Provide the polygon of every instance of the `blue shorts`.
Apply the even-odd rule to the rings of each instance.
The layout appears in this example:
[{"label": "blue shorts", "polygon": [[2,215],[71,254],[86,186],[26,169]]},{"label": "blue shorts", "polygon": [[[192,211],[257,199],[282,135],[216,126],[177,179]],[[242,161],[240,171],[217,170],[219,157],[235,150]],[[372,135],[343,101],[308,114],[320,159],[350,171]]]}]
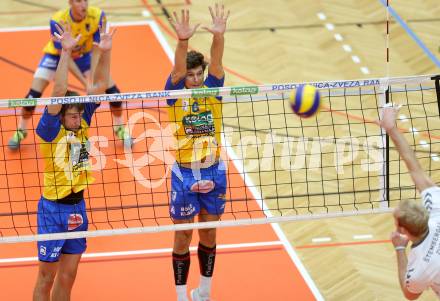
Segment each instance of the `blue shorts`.
[{"label": "blue shorts", "polygon": [[[222,161],[208,168],[200,169],[198,176],[192,169],[181,167],[176,163],[173,167],[171,178],[171,187],[170,216],[174,219],[189,219],[198,214],[203,207],[209,214],[216,215],[220,215],[224,213],[227,181],[226,178],[226,169]],[[190,189],[201,180],[204,181],[212,181],[215,187],[210,191],[205,193],[195,192]]]},{"label": "blue shorts", "polygon": [[[73,205],[60,204],[41,197],[38,206],[37,216],[38,234],[43,234],[78,231],[87,231],[88,227],[88,220],[86,212],[84,199],[77,204]],[[54,262],[58,261],[60,254],[81,254],[85,252],[86,248],[86,238],[81,238],[79,239],[58,240],[42,241],[38,241],[38,257],[40,261],[50,262]]]},{"label": "blue shorts", "polygon": [[[61,56],[49,54],[45,53],[38,66],[40,68],[44,68],[56,71],[60,57]],[[74,59],[74,61],[82,73],[84,73],[90,70],[91,64],[91,56],[90,52],[87,53],[78,58]]]}]

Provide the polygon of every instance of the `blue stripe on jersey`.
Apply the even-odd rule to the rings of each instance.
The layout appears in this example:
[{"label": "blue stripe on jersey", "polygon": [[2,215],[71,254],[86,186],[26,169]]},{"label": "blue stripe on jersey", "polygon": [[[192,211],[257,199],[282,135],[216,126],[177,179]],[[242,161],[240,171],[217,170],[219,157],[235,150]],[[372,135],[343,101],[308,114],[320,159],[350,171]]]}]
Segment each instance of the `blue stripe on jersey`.
[{"label": "blue stripe on jersey", "polygon": [[[50,20],[50,26],[51,34],[53,37],[55,32],[59,34],[60,34],[55,25],[56,24],[61,27],[56,21],[52,20]],[[61,43],[56,41],[53,41],[53,43],[56,49],[61,49],[62,47]]]},{"label": "blue stripe on jersey", "polygon": [[83,118],[90,127],[91,119],[95,111],[99,106],[101,104],[93,103],[86,103],[84,108],[85,108],[82,116]]},{"label": "blue stripe on jersey", "polygon": [[[180,90],[185,88],[185,78],[184,78],[181,80],[175,85],[173,85],[171,77],[171,73],[168,78],[165,86],[165,90]],[[177,100],[178,99],[167,99],[167,103],[169,106],[173,106]]]},{"label": "blue stripe on jersey", "polygon": [[102,31],[106,29],[101,27],[104,25],[103,24],[103,20],[105,16],[104,10],[103,12],[102,10],[99,22],[98,28],[94,34],[93,35],[93,41],[97,43],[101,42],[100,41],[100,30],[98,29],[102,28]]},{"label": "blue stripe on jersey", "polygon": [[36,130],[37,135],[47,142],[52,142],[57,136],[60,130],[61,126],[61,122],[59,114],[55,115],[52,115],[48,113],[47,107],[46,107],[42,116],[41,117],[37,127]]}]

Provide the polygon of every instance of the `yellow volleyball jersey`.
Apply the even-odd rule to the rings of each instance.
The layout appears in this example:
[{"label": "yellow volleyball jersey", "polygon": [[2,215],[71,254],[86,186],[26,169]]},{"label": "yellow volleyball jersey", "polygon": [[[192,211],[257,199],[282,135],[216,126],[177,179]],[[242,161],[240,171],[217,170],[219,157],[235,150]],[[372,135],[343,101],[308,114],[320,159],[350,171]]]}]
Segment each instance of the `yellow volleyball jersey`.
[{"label": "yellow volleyball jersey", "polygon": [[59,120],[59,116],[52,116],[45,112],[40,121],[37,128],[37,133],[41,139],[40,146],[41,154],[45,161],[44,174],[44,184],[43,195],[46,199],[53,200],[57,200],[65,197],[73,192],[75,193],[85,189],[88,185],[93,183],[95,179],[93,177],[90,170],[89,152],[90,146],[88,140],[88,130],[91,117],[95,108],[91,107],[91,110],[86,110],[81,121],[81,129],[75,133],[65,129]]},{"label": "yellow volleyball jersey", "polygon": [[[179,99],[168,99],[169,122],[175,125],[174,129],[174,135],[177,144],[176,149],[176,162],[181,163],[203,162],[207,159],[213,159],[217,160],[220,158],[221,146],[222,112],[222,104],[221,97],[209,96],[208,97]],[[224,78],[218,79],[209,73],[202,87],[206,88],[221,87],[224,83]],[[184,79],[175,85],[172,84],[170,75],[165,86],[166,90],[184,89]]]},{"label": "yellow volleyball jersey", "polygon": [[[100,42],[99,26],[106,22],[105,13],[100,9],[96,7],[88,6],[87,16],[82,21],[78,22],[74,21],[71,14],[70,8],[59,11],[54,14],[50,22],[51,32],[53,37],[54,32],[58,32],[54,24],[62,24],[62,22],[69,23],[71,27],[71,31],[74,37],[75,37],[81,34],[81,38],[72,52],[72,58],[77,58],[82,56],[82,55],[91,51],[93,47],[93,42]],[[61,43],[50,40],[46,45],[43,50],[44,53],[55,55],[59,55],[61,47]]]},{"label": "yellow volleyball jersey", "polygon": [[177,141],[176,154],[176,162],[181,163],[202,162],[209,157],[217,159],[220,157],[220,149],[222,121],[222,102],[215,97],[177,99],[173,106],[169,106],[169,121],[176,125],[174,135]]}]

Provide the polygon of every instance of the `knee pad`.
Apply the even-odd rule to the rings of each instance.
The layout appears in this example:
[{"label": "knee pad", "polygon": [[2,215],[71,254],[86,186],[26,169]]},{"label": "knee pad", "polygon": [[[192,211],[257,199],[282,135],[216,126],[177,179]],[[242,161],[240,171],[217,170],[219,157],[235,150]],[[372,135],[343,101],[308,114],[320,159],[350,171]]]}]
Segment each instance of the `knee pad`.
[{"label": "knee pad", "polygon": [[24,109],[23,110],[27,113],[32,114],[34,111],[36,106],[26,106],[22,108]]},{"label": "knee pad", "polygon": [[120,92],[119,88],[115,85],[111,87],[106,89],[105,93],[108,94],[116,94],[120,93]]}]

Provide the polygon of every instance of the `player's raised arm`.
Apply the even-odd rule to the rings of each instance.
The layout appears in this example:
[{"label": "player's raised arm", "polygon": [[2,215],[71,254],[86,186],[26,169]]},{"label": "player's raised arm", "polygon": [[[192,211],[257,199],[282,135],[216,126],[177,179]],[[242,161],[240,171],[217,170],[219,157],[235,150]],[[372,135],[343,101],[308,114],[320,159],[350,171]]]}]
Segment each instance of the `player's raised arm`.
[{"label": "player's raised arm", "polygon": [[213,36],[211,47],[211,61],[209,65],[208,70],[209,74],[213,75],[219,79],[223,78],[224,74],[224,70],[222,65],[222,61],[224,50],[224,34],[226,30],[227,21],[230,13],[230,11],[225,12],[224,4],[220,6],[216,2],[215,8],[209,7],[210,12],[212,19],[212,23],[210,27],[202,27],[206,30],[210,32]]},{"label": "player's raised arm", "polygon": [[196,26],[191,26],[189,22],[190,20],[189,10],[185,10],[181,9],[181,17],[179,18],[177,13],[173,12],[174,18],[170,18],[170,22],[174,29],[178,37],[178,43],[176,47],[175,56],[175,64],[171,74],[171,80],[173,85],[177,84],[181,80],[186,77],[187,69],[187,61],[188,43],[189,39],[193,36],[196,30],[200,24],[194,25]]},{"label": "player's raised arm", "polygon": [[382,118],[379,123],[381,127],[385,129],[387,133],[394,143],[400,155],[404,161],[417,188],[421,192],[430,187],[435,186],[435,184],[432,180],[424,171],[420,165],[417,159],[413,150],[408,143],[403,135],[400,131],[396,126],[396,117],[399,110],[399,106],[392,106],[388,107],[384,107],[382,113]]},{"label": "player's raised arm", "polygon": [[[54,88],[52,94],[53,97],[61,97],[66,95],[68,84],[68,69],[70,57],[73,49],[77,44],[81,37],[79,34],[75,39],[71,34],[70,30],[70,26],[67,22],[63,24],[56,24],[57,29],[58,33],[54,33],[54,39],[62,45],[61,53],[60,58],[55,75],[54,84]],[[48,107],[48,113],[52,115],[58,114],[61,109],[61,105],[52,105]]]},{"label": "player's raised arm", "polygon": [[109,83],[110,77],[110,68],[112,43],[113,36],[116,31],[114,28],[110,33],[108,28],[100,28],[100,41],[97,47],[100,52],[99,61],[94,75],[93,84],[89,87],[88,94],[103,94],[107,88]]}]

